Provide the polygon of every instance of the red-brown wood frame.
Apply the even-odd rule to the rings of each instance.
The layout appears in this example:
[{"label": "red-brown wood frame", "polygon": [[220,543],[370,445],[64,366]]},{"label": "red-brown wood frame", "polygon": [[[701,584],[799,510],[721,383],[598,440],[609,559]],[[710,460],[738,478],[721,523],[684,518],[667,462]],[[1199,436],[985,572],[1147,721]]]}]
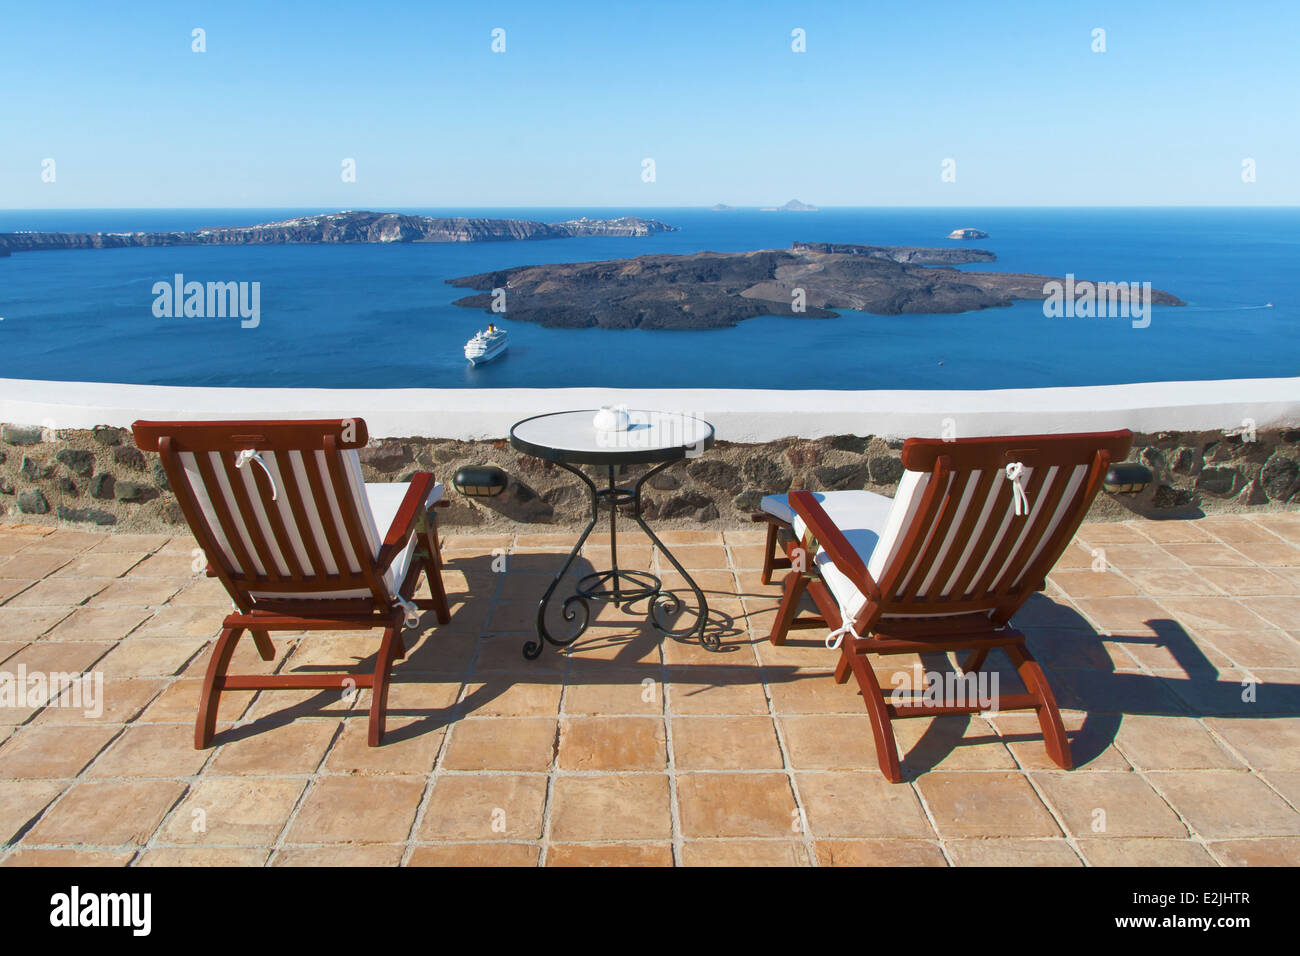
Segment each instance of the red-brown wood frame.
[{"label": "red-brown wood frame", "polygon": [[[908,439],[901,455],[906,469],[931,473],[917,508],[879,582],[872,578],[861,558],[810,492],[796,490],[787,499],[806,527],[808,540],[797,539],[790,525],[771,515],[753,515],[753,520],[767,522],[769,528],[763,573],[766,584],[774,568],[791,567],[783,583],[783,595],[769,640],[784,645],[789,630],[809,627],[839,629],[844,625],[838,601],[816,571],[811,543],[821,548],[866,599],[841,644],[835,678],[840,684],[855,676],[870,718],[880,769],[894,783],[903,779],[891,721],[904,718],[983,712],[981,704],[890,703],[867,656],[964,651],[963,673],[978,673],[991,650],[1000,649],[1010,658],[1027,692],[998,696],[996,710],[1035,710],[1050,758],[1065,770],[1074,766],[1055,697],[1023,634],[1008,623],[1033,593],[1044,588],[1046,576],[1069,544],[1097,494],[1111,462],[1123,459],[1131,447],[1132,434],[1125,430],[1107,433],[979,438],[951,441]],[[942,594],[977,523],[979,507],[970,507],[954,530],[961,495],[973,471],[980,472],[970,499],[985,502],[996,471],[1016,460],[1033,469],[1025,490],[1035,511],[1021,520],[1033,520],[1025,541],[1016,549],[1019,534],[1005,533],[998,542],[1001,521],[986,521],[973,547],[975,556],[994,551],[983,572],[978,561],[968,560],[944,598]],[[1048,491],[1042,491],[1049,468],[1070,469],[1088,466],[1073,506],[1062,500],[1068,484],[1060,472]],[[1004,514],[1011,501],[1011,482],[1002,482],[991,514]],[[798,606],[806,592],[822,614],[799,616]],[[1012,551],[1018,561],[1043,542],[1032,562],[1002,569]],[[943,554],[930,588],[920,591],[929,571]],[[1049,536],[1046,528],[1061,505],[1068,506]],[[953,544],[944,555],[942,549],[951,532]],[[784,558],[774,555],[778,544],[783,544]]]},{"label": "red-brown wood frame", "polygon": [[[204,677],[195,730],[196,750],[212,745],[222,690],[333,689],[371,688],[368,744],[377,747],[384,734],[388,686],[393,664],[406,655],[402,635],[405,613],[393,600],[397,596],[423,610],[433,610],[439,625],[449,621],[435,513],[424,505],[435,483],[432,472],[415,473],[390,528],[386,530],[377,556],[371,552],[339,451],[364,447],[369,437],[362,419],[299,421],[136,422],[132,429],[139,449],[158,453],[169,484],[206,560],[208,574],[221,580],[237,608],[224,621]],[[383,629],[373,672],[276,675],[229,675],[228,670],[239,639],[248,631],[262,660],[274,659],[271,631],[370,630]],[[258,467],[251,470],[271,532],[269,539],[256,518],[245,484],[236,474],[237,452],[247,449],[279,453],[325,454],[326,476],[313,467],[305,468],[308,488],[301,487],[292,467],[280,467],[281,487],[273,489],[271,479]],[[337,572],[329,573],[313,534],[299,534],[308,565],[299,560],[273,495],[283,496],[300,530],[314,513],[332,553]],[[240,567],[229,561],[191,486],[180,457],[193,452],[214,516]],[[390,594],[383,577],[415,534],[416,550],[396,594]],[[232,511],[219,487],[210,452],[217,452],[236,505]],[[355,573],[347,566],[342,545],[345,536],[360,567]],[[422,572],[428,582],[431,598],[413,598]],[[246,535],[264,570],[259,575],[243,540]],[[351,590],[368,591],[368,596],[339,599],[329,595]],[[272,542],[289,571],[281,574],[272,558]],[[335,522],[325,479],[338,507],[341,522]],[[318,594],[322,597],[274,598],[274,594]]]}]

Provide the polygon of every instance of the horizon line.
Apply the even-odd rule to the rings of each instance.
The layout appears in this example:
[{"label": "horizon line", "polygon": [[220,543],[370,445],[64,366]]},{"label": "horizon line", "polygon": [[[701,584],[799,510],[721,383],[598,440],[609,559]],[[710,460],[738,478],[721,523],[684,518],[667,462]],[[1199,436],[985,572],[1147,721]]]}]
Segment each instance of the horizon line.
[{"label": "horizon line", "polygon": [[[816,205],[813,210],[789,210],[776,206],[741,204],[723,204],[732,210],[751,210],[785,212],[812,212],[834,209],[1159,209],[1300,209],[1300,203],[1267,204],[1259,203],[1140,203],[1136,204],[876,204],[834,204]],[[337,210],[350,212],[381,211],[392,208],[445,209],[687,209],[714,211],[711,204],[646,205],[626,204],[480,204],[474,203],[452,204],[444,203],[424,204],[408,202],[384,202]],[[300,203],[289,205],[202,205],[148,206],[0,206],[0,212],[105,211],[153,211],[275,209],[296,210],[314,208],[335,209],[334,203]]]}]

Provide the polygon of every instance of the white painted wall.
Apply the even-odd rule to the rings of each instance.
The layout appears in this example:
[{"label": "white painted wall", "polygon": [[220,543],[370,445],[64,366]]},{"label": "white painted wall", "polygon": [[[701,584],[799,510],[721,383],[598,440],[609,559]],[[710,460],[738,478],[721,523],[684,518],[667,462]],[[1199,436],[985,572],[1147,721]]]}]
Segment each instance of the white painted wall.
[{"label": "white painted wall", "polygon": [[1259,429],[1300,426],[1300,377],[983,391],[872,391],[685,389],[310,389],[174,387],[0,379],[0,422],[58,428],[90,428],[96,425],[128,426],[137,419],[286,418],[364,417],[374,437],[501,438],[515,421],[539,413],[625,402],[632,407],[694,414],[713,423],[719,440],[756,443],[791,436],[813,438],[840,434],[939,437],[950,417],[955,436],[1050,433],[1127,428],[1140,432],[1238,429],[1247,418]]}]

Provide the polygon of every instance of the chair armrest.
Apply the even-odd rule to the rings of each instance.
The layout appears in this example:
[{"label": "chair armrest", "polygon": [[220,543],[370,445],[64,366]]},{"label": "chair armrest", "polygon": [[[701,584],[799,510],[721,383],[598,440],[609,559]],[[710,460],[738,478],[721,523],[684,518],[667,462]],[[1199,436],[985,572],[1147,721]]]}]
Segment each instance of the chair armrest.
[{"label": "chair armrest", "polygon": [[856,551],[810,492],[801,490],[789,493],[788,502],[798,516],[802,518],[807,528],[841,573],[871,602],[879,603],[881,595],[880,590]]},{"label": "chair armrest", "polygon": [[380,548],[376,561],[380,574],[386,572],[397,556],[402,551],[415,527],[416,522],[427,514],[423,504],[436,483],[434,475],[429,472],[417,472],[412,477],[407,491]]}]

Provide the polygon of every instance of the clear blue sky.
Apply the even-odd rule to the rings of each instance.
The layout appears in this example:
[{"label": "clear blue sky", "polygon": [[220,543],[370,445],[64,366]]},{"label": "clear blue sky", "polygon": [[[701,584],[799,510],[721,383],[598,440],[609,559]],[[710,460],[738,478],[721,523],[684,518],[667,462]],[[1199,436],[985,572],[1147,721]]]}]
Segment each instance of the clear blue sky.
[{"label": "clear blue sky", "polygon": [[[995,205],[1300,204],[1300,2],[1150,2],[668,2],[245,2],[9,3],[0,6],[0,207],[443,206],[579,206],[772,205],[794,197],[820,205]],[[1257,162],[1257,182],[1243,184],[1240,163],[1248,156]],[[190,52],[194,27],[206,29],[207,53]],[[342,159],[356,159],[357,182],[340,181]],[[491,30],[506,29],[506,53],[491,52]],[[807,53],[791,52],[792,29],[806,30]],[[1107,52],[1093,53],[1091,31],[1105,28]],[[40,182],[44,158],[56,160],[56,182]],[[955,159],[957,182],[941,182],[943,159]],[[656,182],[642,182],[642,159],[656,160]]]}]

